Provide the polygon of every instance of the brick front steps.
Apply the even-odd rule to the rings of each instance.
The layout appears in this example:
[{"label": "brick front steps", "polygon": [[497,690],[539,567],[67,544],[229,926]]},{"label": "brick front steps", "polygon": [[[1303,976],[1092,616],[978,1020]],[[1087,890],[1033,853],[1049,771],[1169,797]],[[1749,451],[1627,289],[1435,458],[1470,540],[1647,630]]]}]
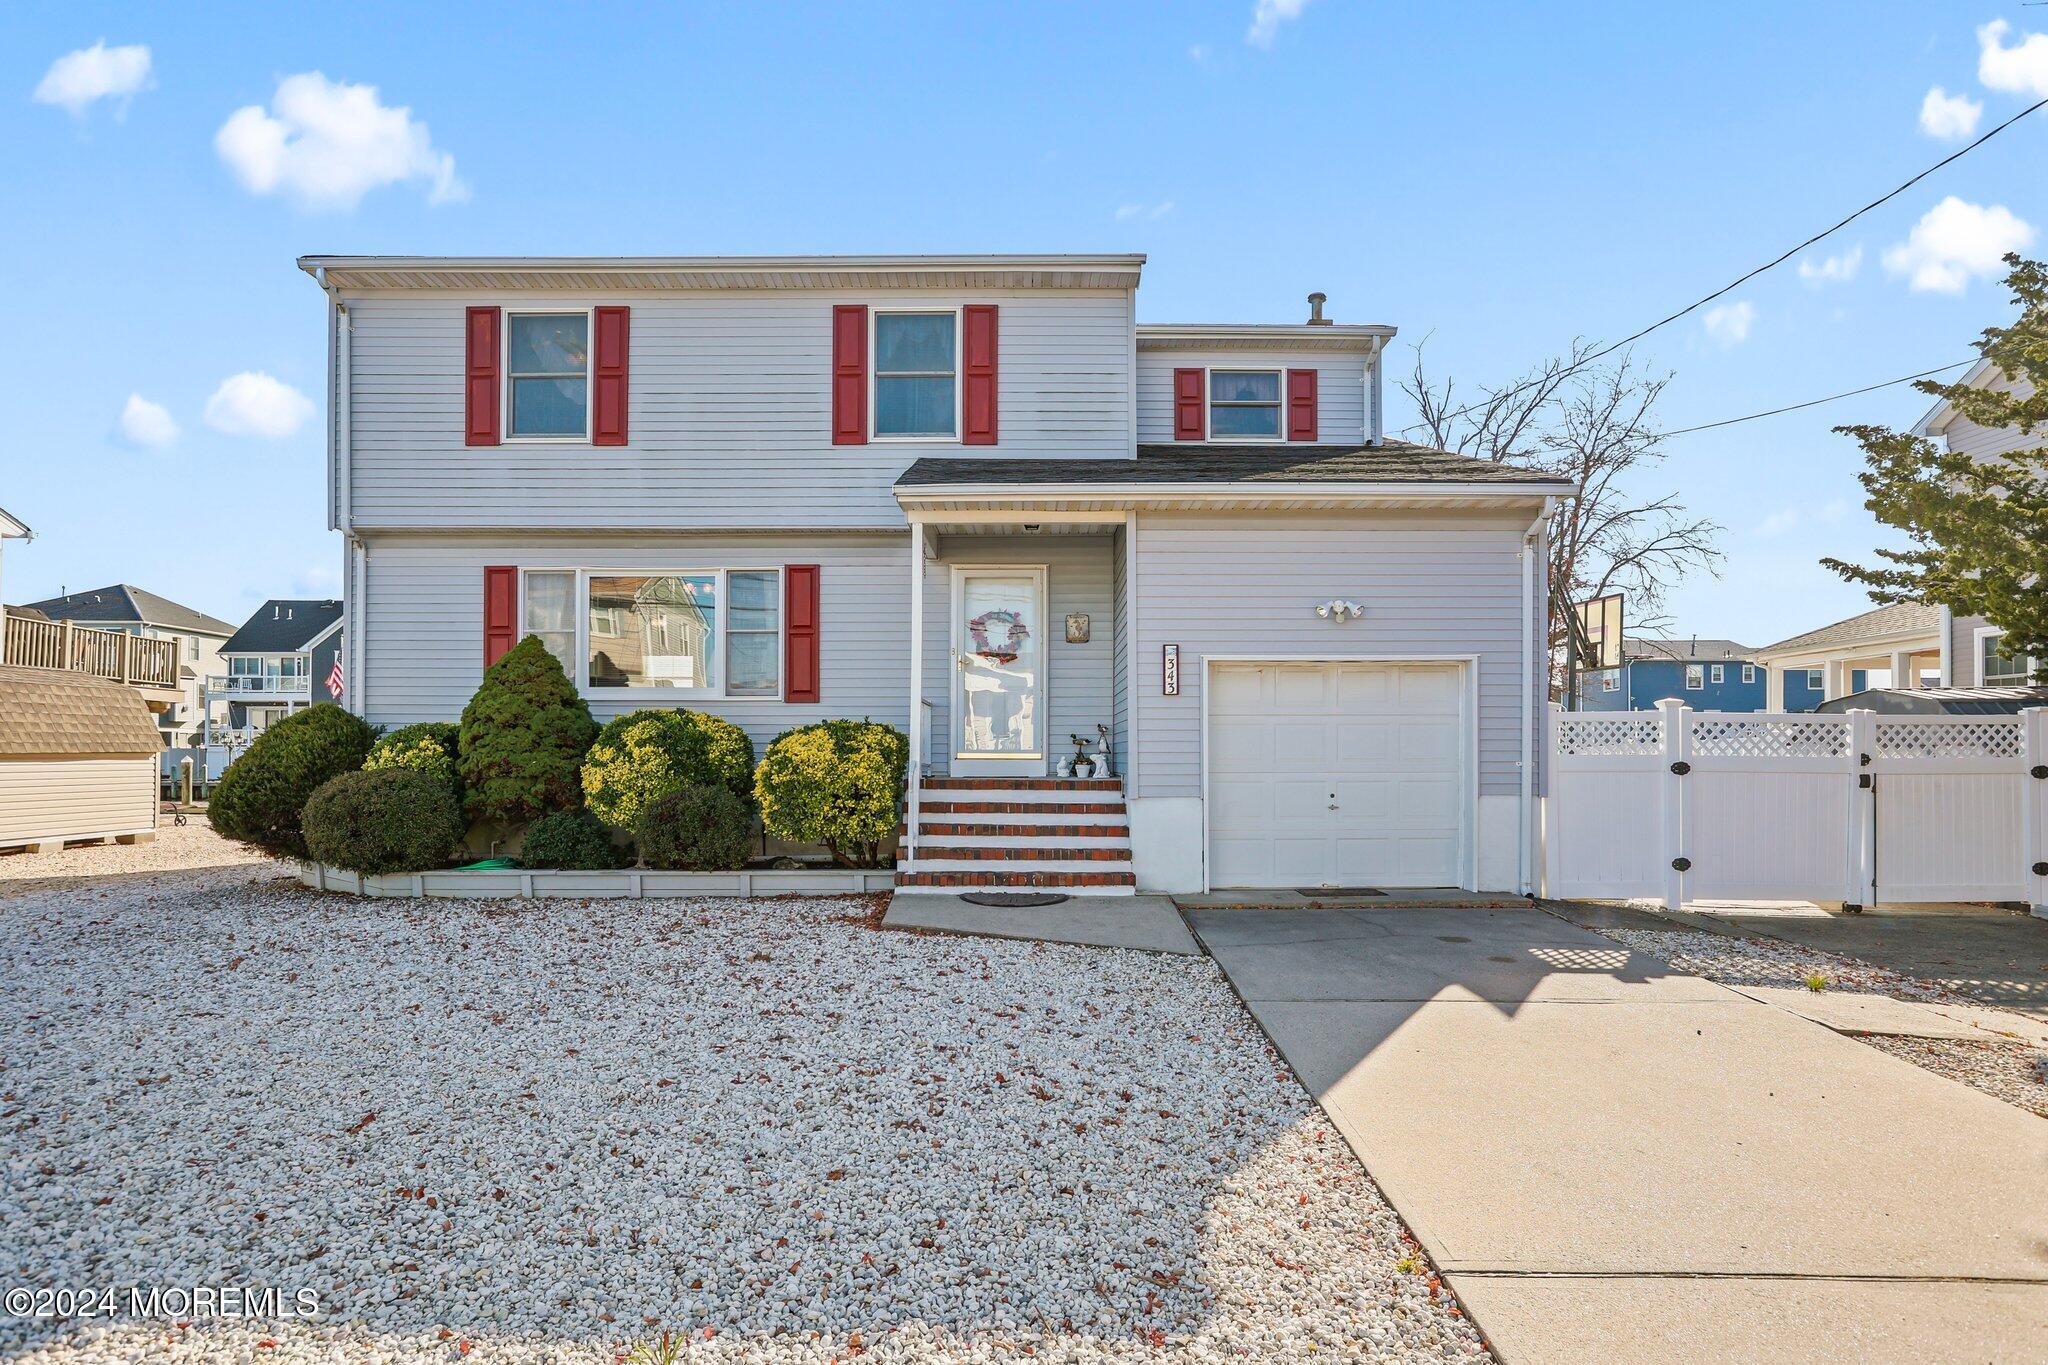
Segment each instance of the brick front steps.
[{"label": "brick front steps", "polygon": [[927,778],[920,787],[917,828],[912,850],[895,877],[898,891],[954,891],[1001,888],[1085,890],[1097,894],[1129,894],[1135,886],[1122,784],[1116,779],[1065,780],[1061,779]]}]

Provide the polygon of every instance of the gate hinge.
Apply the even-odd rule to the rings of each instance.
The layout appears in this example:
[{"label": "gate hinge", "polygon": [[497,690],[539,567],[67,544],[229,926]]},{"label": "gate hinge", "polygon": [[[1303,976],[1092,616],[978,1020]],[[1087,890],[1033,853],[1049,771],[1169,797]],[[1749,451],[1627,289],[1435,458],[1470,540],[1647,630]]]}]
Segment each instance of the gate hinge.
[{"label": "gate hinge", "polygon": [[1685,872],[1690,870],[1692,863],[1688,857],[1680,856],[1672,860],[1671,865],[1674,870]]},{"label": "gate hinge", "polygon": [[1859,774],[1859,787],[1862,789],[1872,789],[1874,785],[1874,780],[1872,775],[1867,773]]},{"label": "gate hinge", "polygon": [[1673,774],[1681,776],[1687,775],[1691,770],[1691,766],[1689,762],[1681,760],[1670,763],[1670,770]]}]

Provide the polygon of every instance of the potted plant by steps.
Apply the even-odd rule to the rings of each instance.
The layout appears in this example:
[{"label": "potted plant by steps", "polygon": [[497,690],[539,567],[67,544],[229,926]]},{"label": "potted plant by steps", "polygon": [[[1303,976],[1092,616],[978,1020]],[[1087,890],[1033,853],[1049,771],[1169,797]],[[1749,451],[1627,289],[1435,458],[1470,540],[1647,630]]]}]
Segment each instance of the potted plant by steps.
[{"label": "potted plant by steps", "polygon": [[1077,780],[1087,780],[1093,777],[1096,770],[1096,763],[1087,753],[1087,740],[1081,735],[1071,733],[1070,738],[1074,744],[1076,751],[1071,764],[1071,776]]}]

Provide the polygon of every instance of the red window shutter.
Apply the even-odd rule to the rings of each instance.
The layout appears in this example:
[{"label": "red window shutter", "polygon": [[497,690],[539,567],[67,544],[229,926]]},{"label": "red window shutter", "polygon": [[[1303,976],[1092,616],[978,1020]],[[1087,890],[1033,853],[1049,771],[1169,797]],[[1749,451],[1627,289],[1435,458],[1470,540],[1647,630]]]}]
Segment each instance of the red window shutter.
[{"label": "red window shutter", "polygon": [[499,375],[501,310],[495,307],[471,307],[466,310],[465,444],[469,446],[494,446],[500,444],[500,379]]},{"label": "red window shutter", "polygon": [[859,305],[839,305],[833,309],[832,443],[836,445],[867,444],[867,307]]},{"label": "red window shutter", "polygon": [[962,309],[963,350],[963,425],[962,444],[993,445],[998,443],[997,418],[998,382],[998,307],[994,305],[966,305]]},{"label": "red window shutter", "polygon": [[814,703],[820,701],[820,567],[815,565],[787,565],[784,570],[785,662],[784,701],[792,703]]},{"label": "red window shutter", "polygon": [[594,309],[595,339],[592,362],[593,402],[592,444],[602,446],[625,446],[628,442],[627,412],[628,390],[630,309],[622,306],[601,306]]},{"label": "red window shutter", "polygon": [[1178,441],[1199,441],[1205,439],[1206,375],[1199,367],[1174,370],[1174,439]]},{"label": "red window shutter", "polygon": [[1317,384],[1319,371],[1312,369],[1290,369],[1286,372],[1288,427],[1288,440],[1296,442],[1315,442],[1318,438]]},{"label": "red window shutter", "polygon": [[486,668],[512,648],[518,639],[517,624],[518,597],[517,566],[489,566],[484,569],[484,663]]}]

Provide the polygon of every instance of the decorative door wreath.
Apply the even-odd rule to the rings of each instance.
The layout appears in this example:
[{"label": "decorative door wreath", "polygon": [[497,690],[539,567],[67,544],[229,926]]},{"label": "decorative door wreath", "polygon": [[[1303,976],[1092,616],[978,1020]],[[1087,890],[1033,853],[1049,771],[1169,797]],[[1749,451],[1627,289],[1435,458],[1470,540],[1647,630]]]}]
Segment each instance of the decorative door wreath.
[{"label": "decorative door wreath", "polygon": [[[975,653],[980,656],[1002,664],[1013,663],[1019,656],[1021,643],[1028,638],[1030,633],[1020,613],[1012,609],[998,608],[986,612],[968,622]],[[1007,637],[1000,646],[991,646],[988,634],[991,624],[1007,625]]]}]

